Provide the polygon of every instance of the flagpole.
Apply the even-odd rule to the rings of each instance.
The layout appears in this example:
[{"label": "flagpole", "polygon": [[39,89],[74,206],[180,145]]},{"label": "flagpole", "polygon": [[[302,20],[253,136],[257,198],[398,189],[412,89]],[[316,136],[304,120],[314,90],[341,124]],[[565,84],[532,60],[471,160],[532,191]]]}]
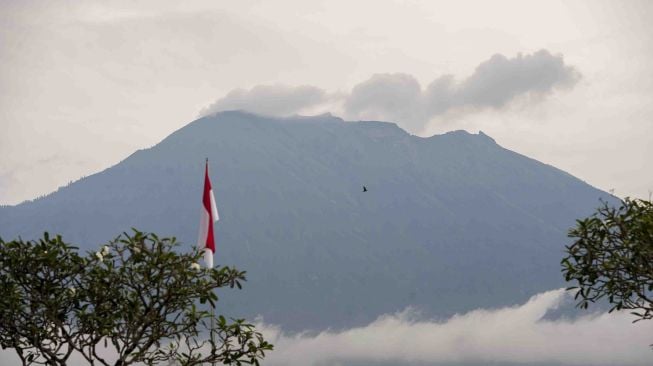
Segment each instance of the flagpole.
[{"label": "flagpole", "polygon": [[[215,350],[214,335],[214,328],[215,308],[215,304],[212,304],[211,307],[211,326],[210,337],[213,350],[214,348]],[[211,366],[215,366],[215,359],[213,358],[211,364],[213,365]]]},{"label": "flagpole", "polygon": [[[208,169],[208,157],[205,157],[205,164],[204,189],[202,199],[202,214],[200,220],[200,233],[198,239],[198,248],[203,248],[204,259],[207,269],[213,269],[213,256],[215,252],[214,229],[214,223],[219,219],[219,215],[217,209],[210,181]],[[210,332],[211,352],[212,358],[211,365],[216,366],[215,357],[217,348],[215,344],[215,301],[210,301],[211,310],[210,317]]]},{"label": "flagpole", "polygon": [[[214,323],[215,313],[215,303],[211,301],[211,314],[210,335],[210,339],[212,348],[215,349],[214,329],[215,329]],[[208,170],[208,157],[206,157],[205,162],[207,168]],[[211,363],[212,366],[216,365],[214,358]],[[213,225],[213,222],[210,222],[209,225]]]}]

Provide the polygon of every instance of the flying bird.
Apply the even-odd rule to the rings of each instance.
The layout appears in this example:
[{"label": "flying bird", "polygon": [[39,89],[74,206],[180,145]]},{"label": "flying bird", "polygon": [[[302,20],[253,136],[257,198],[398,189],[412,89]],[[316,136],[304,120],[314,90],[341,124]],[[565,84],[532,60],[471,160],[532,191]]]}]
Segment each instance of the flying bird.
[{"label": "flying bird", "polygon": [[363,185],[363,192],[367,192],[368,190],[365,185],[364,187]]}]

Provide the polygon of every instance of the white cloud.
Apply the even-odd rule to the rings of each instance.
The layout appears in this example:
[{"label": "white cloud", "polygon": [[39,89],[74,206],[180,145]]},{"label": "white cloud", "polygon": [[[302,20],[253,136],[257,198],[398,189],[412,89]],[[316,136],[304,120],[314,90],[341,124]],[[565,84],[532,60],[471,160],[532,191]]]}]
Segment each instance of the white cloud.
[{"label": "white cloud", "polygon": [[653,340],[653,322],[632,323],[632,317],[624,313],[586,315],[575,319],[546,320],[543,315],[558,306],[565,296],[564,290],[560,289],[536,295],[523,305],[492,310],[478,310],[455,316],[445,321],[417,321],[410,310],[398,314],[384,316],[366,326],[337,332],[327,331],[312,335],[303,334],[293,335],[284,334],[279,328],[263,326],[264,332],[276,347],[266,360],[265,365],[305,366],[312,365],[382,364],[449,364],[499,365],[503,364],[610,365],[649,365],[653,352],[648,346]]},{"label": "white cloud", "polygon": [[355,86],[344,103],[344,109],[347,117],[357,119],[385,120],[395,122],[405,127],[409,127],[414,120],[423,120],[422,95],[422,89],[416,78],[409,74],[376,74],[369,79]]},{"label": "white cloud", "polygon": [[[21,362],[13,349],[0,349],[0,365],[21,365]],[[97,354],[109,364],[114,363],[118,358],[117,353],[114,349],[107,347],[103,347],[103,342],[101,342],[96,350]],[[77,352],[73,352],[67,362],[67,364],[74,365],[87,365],[88,363],[84,357]]]},{"label": "white cloud", "polygon": [[572,87],[580,78],[580,73],[573,67],[565,64],[562,55],[552,55],[548,50],[541,50],[531,54],[509,58],[497,53],[489,59],[479,64],[471,76],[459,82],[450,75],[444,75],[434,80],[423,90],[415,78],[404,74],[377,74],[369,80],[356,86],[345,103],[345,111],[348,118],[361,119],[386,119],[398,123],[409,131],[420,132],[431,119],[453,110],[463,111],[456,117],[485,108],[502,108],[518,97],[534,97],[539,100],[559,88]]},{"label": "white cloud", "polygon": [[[653,341],[653,321],[631,322],[634,318],[626,312],[607,314],[594,313],[570,319],[564,317],[552,319],[546,315],[571,297],[563,288],[535,295],[524,304],[497,309],[481,309],[440,321],[420,319],[420,314],[411,309],[395,314],[382,316],[369,325],[340,331],[324,331],[319,333],[286,335],[280,327],[260,323],[256,326],[274,346],[274,351],[268,353],[263,364],[270,366],[388,365],[392,364],[415,365],[501,365],[615,366],[649,366],[653,351],[649,346]],[[11,350],[0,351],[0,364],[10,364],[18,360]],[[113,351],[101,349],[103,357],[113,359]],[[84,361],[78,357],[72,357],[71,362]]]},{"label": "white cloud", "polygon": [[230,92],[224,97],[218,100],[200,112],[201,117],[221,111],[230,110],[245,110],[259,114],[278,116],[288,116],[294,114],[304,113],[311,108],[329,101],[329,97],[325,91],[316,87],[310,86],[300,86],[294,87],[283,85],[259,85],[249,90],[241,89],[237,89]]},{"label": "white cloud", "polygon": [[519,55],[513,58],[509,59],[502,55],[496,54],[478,66],[473,74],[459,85],[458,90],[453,93],[456,98],[455,104],[469,105],[479,107],[493,107],[498,108],[503,106],[519,95],[528,94],[546,94],[552,92],[555,88],[573,86],[581,76],[575,68],[565,64],[562,55],[553,55],[546,50],[541,50],[530,55]]},{"label": "white cloud", "polygon": [[369,79],[354,86],[349,94],[329,94],[322,89],[312,86],[260,85],[249,90],[235,89],[203,110],[199,115],[207,115],[221,111],[239,109],[261,114],[280,116],[305,113],[317,110],[323,112],[327,110],[336,113],[341,109],[344,118],[370,120],[382,120],[394,122],[411,132],[421,132],[431,119],[453,110],[458,110],[457,117],[485,108],[502,108],[518,97],[535,97],[539,99],[551,93],[556,89],[573,86],[580,78],[578,71],[565,63],[561,55],[553,55],[544,49],[531,54],[510,58],[497,54],[479,64],[471,76],[457,83],[451,75],[444,75],[436,79],[424,89],[414,76],[402,73],[386,74],[375,74]]}]

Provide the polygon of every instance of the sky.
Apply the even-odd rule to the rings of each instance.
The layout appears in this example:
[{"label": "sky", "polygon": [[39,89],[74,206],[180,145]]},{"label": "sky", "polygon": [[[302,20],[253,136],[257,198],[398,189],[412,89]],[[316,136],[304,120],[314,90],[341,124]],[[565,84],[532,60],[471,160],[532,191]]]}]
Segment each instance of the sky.
[{"label": "sky", "polygon": [[620,196],[648,197],[653,187],[653,70],[651,66],[653,58],[653,3],[646,1],[274,1],[60,1],[0,1],[0,204],[12,205],[52,192],[61,186],[114,165],[138,149],[150,147],[194,119],[221,110],[239,108],[272,115],[331,113],[350,120],[373,119],[392,121],[413,134],[424,137],[452,130],[484,131],[504,147],[565,170],[592,185]]}]

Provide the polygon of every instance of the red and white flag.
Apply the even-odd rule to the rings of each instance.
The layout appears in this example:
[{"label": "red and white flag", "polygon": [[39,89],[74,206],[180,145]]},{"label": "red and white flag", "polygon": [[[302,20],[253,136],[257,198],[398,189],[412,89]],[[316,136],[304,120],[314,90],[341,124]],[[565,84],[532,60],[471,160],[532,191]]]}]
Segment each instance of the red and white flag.
[{"label": "red and white flag", "polygon": [[218,221],[219,217],[217,208],[208,173],[208,161],[207,159],[205,170],[205,175],[203,197],[198,242],[198,248],[204,248],[204,259],[205,265],[209,268],[213,268],[213,256],[215,252],[215,245],[213,224]]}]

